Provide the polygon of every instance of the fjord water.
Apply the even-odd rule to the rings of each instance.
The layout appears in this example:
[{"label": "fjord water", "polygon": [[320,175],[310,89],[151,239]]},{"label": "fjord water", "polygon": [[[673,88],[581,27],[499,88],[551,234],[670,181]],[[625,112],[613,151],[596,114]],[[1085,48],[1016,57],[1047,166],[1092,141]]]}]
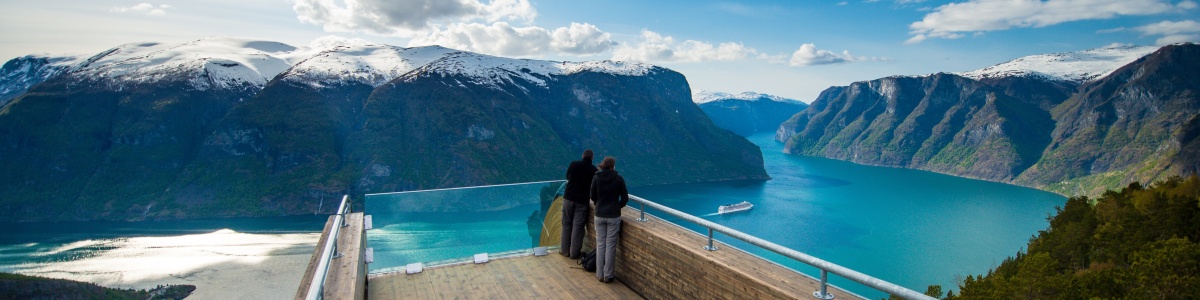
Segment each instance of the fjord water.
[{"label": "fjord water", "polygon": [[306,216],[138,222],[68,222],[0,223],[6,232],[0,235],[0,271],[89,282],[111,287],[145,289],[162,284],[189,284],[198,287],[188,299],[286,299],[294,293],[328,216]]},{"label": "fjord water", "polygon": [[[1066,199],[1059,195],[1034,189],[915,170],[867,166],[829,159],[782,154],[782,144],[774,141],[770,132],[747,137],[761,148],[767,173],[774,179],[768,181],[684,184],[635,188],[631,193],[668,206],[855,270],[921,292],[929,285],[938,284],[945,290],[956,289],[957,282],[969,275],[980,275],[1022,249],[1030,237],[1048,226],[1046,219]],[[738,247],[814,276],[820,272],[803,264],[718,234],[718,240],[729,242]],[[831,283],[875,300],[886,295],[831,274]],[[718,205],[748,201],[755,205],[751,211],[715,215]],[[677,220],[680,225],[699,231],[700,227]],[[627,179],[636,180],[636,174],[627,174]]]},{"label": "fjord water", "polygon": [[[970,274],[980,274],[1022,249],[1029,237],[1047,226],[1045,218],[1066,200],[1062,196],[1033,189],[914,170],[865,166],[841,161],[783,154],[770,133],[748,137],[761,147],[767,172],[774,179],[766,181],[683,184],[632,188],[630,193],[921,292],[930,284],[941,284],[945,290],[956,288],[956,281]],[[150,222],[5,223],[6,233],[0,236],[0,271],[97,282],[106,286],[146,288],[159,284],[196,284],[196,298],[222,298],[249,293],[269,298],[294,290],[327,216]],[[533,200],[490,211],[378,214],[367,240],[377,255],[372,272],[409,263],[464,258],[476,253],[526,249],[537,244],[546,207]],[[717,234],[719,240],[814,276],[820,274],[814,268]],[[832,283],[874,300],[886,295],[831,274]],[[753,210],[716,216],[717,205],[747,201],[755,204]],[[548,186],[537,186],[528,193],[542,199]],[[700,227],[676,220],[678,224],[699,231]],[[365,211],[372,215],[372,203],[368,198]],[[624,174],[629,181],[637,181],[637,174]]]}]

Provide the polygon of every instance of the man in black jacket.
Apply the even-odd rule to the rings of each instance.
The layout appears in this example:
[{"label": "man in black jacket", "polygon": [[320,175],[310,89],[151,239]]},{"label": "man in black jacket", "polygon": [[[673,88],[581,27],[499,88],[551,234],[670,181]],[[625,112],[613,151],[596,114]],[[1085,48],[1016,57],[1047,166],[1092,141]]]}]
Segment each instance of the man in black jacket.
[{"label": "man in black jacket", "polygon": [[562,224],[560,254],[575,259],[580,258],[586,222],[588,218],[589,204],[589,192],[593,176],[597,172],[597,168],[592,164],[593,156],[593,151],[587,148],[583,153],[581,160],[571,162],[566,172],[567,181],[564,193],[564,200],[562,208]]}]

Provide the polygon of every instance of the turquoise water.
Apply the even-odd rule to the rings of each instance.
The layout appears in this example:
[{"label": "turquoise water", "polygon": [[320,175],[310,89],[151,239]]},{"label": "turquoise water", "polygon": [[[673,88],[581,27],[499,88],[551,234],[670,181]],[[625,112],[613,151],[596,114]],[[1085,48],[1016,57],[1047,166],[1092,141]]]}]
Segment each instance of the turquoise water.
[{"label": "turquoise water", "polygon": [[118,248],[111,242],[143,237],[169,237],[210,233],[219,230],[231,230],[237,232],[253,234],[274,235],[298,233],[320,233],[328,216],[292,216],[290,217],[214,219],[143,222],[107,222],[103,221],[75,222],[0,223],[0,227],[5,228],[5,233],[0,236],[0,272],[11,272],[23,270],[30,264],[50,264],[58,262],[66,262],[95,257]]},{"label": "turquoise water", "polygon": [[[1029,237],[1047,226],[1045,218],[1066,200],[1059,195],[1021,187],[912,170],[866,166],[819,158],[785,155],[769,133],[748,137],[762,148],[766,169],[774,180],[673,185],[631,188],[631,193],[856,270],[921,292],[932,283],[952,290],[965,275],[980,274],[1022,249]],[[174,237],[208,233],[223,229],[259,235],[243,236],[244,241],[208,249],[224,259],[246,256],[238,249],[276,249],[266,256],[309,255],[313,238],[299,238],[288,234],[319,232],[328,216],[144,222],[1,223],[7,232],[0,236],[0,271],[75,271],[77,261],[88,260],[102,276],[107,262],[123,260],[127,254],[113,254],[123,248],[162,247],[158,241],[133,241],[138,237]],[[532,198],[510,203],[512,196],[506,193],[486,211],[372,213],[370,198],[366,204],[368,214],[374,215],[376,229],[368,231],[368,243],[377,250],[372,270],[406,264],[467,257],[474,253],[497,252],[529,248],[537,242],[547,197],[557,184],[539,184],[521,193]],[[816,277],[815,269],[719,235],[718,239]],[[832,283],[876,300],[886,295],[833,275]],[[756,205],[753,210],[714,216],[717,206],[746,200]],[[482,201],[497,193],[481,189],[482,193],[467,193],[468,201]],[[177,254],[136,254],[132,256],[173,255]],[[267,260],[254,267],[263,268],[271,262]],[[636,180],[636,174],[625,174],[628,180]],[[698,231],[698,226],[676,222]],[[200,243],[187,249],[204,248]]]},{"label": "turquoise water", "polygon": [[[691,214],[705,216],[709,220],[893,283],[923,292],[928,285],[941,284],[944,290],[956,289],[958,281],[968,275],[984,273],[1024,247],[1030,237],[1048,226],[1047,217],[1067,199],[1059,195],[1033,189],[914,170],[865,166],[836,160],[781,154],[782,147],[769,133],[748,137],[761,147],[767,171],[773,181],[685,184],[635,188],[631,193]],[[734,245],[814,276],[819,272],[791,260],[733,240]],[[830,282],[876,300],[886,295],[833,275]],[[719,205],[744,201],[749,201],[755,205],[751,211],[712,216]],[[696,231],[698,226],[682,224]]]},{"label": "turquoise water", "polygon": [[[669,185],[631,188],[633,194],[897,284],[922,292],[930,284],[940,284],[945,291],[957,288],[957,282],[967,275],[980,274],[1022,249],[1031,236],[1048,225],[1045,218],[1066,199],[1056,194],[1021,187],[914,170],[865,166],[841,161],[781,154],[782,145],[772,140],[771,133],[748,137],[762,148],[765,166],[772,180]],[[368,232],[368,243],[377,250],[372,272],[413,262],[428,262],[532,247],[537,241],[545,204],[527,204],[493,211],[422,213],[376,213],[371,208],[394,209],[368,197],[365,211],[375,216],[376,229]],[[461,195],[436,192],[409,201],[449,201],[453,203],[486,203],[498,201],[487,188],[453,192]],[[816,269],[718,234],[718,239],[813,276],[820,275]],[[831,283],[876,300],[886,295],[831,274]],[[717,206],[746,200],[756,205],[749,211],[715,216]],[[522,193],[532,195],[547,193],[533,188]],[[680,224],[700,232],[700,227],[676,220]],[[636,180],[636,174],[625,174],[627,180]]]}]

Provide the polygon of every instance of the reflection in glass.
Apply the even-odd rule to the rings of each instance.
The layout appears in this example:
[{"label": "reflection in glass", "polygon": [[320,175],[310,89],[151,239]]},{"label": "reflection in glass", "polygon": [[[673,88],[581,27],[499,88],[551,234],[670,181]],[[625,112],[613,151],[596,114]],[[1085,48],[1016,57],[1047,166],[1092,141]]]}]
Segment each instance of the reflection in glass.
[{"label": "reflection in glass", "polygon": [[375,250],[375,260],[370,266],[371,273],[384,272],[415,262],[430,264],[442,261],[469,257],[478,253],[496,253],[531,248],[542,244],[547,240],[556,241],[558,236],[548,239],[546,235],[558,230],[543,230],[546,217],[562,188],[564,181],[554,181],[418,191],[365,195],[364,212],[372,216],[374,228],[367,232],[368,245]]}]

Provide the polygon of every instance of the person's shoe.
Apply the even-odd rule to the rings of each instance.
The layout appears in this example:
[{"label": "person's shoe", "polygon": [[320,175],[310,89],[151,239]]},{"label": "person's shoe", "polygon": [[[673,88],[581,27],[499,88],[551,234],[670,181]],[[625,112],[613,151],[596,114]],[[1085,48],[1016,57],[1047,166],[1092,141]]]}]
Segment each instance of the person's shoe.
[{"label": "person's shoe", "polygon": [[614,280],[614,278],[610,277],[609,278],[605,278],[601,281],[603,282],[606,283],[612,283]]},{"label": "person's shoe", "polygon": [[604,278],[598,278],[599,282],[605,283],[606,282]]}]

